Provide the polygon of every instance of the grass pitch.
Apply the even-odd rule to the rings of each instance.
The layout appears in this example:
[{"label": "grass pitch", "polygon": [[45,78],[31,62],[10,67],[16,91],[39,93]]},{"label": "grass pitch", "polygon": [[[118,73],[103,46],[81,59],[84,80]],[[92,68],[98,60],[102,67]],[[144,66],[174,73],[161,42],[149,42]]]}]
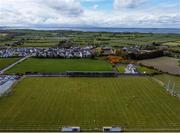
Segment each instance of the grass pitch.
[{"label": "grass pitch", "polygon": [[1,70],[13,63],[19,59],[20,58],[0,58],[0,70]]},{"label": "grass pitch", "polygon": [[30,72],[47,73],[56,73],[70,71],[112,71],[112,67],[108,62],[100,60],[84,59],[45,59],[31,58],[27,60],[26,60],[7,71],[7,73],[21,73]]},{"label": "grass pitch", "polygon": [[29,130],[58,131],[61,126],[79,126],[83,129],[89,129],[93,130],[97,127],[100,131],[103,126],[110,126],[115,125],[123,127],[127,131],[137,131],[141,130],[146,131],[161,131],[176,130],[180,131],[180,101],[175,97],[170,96],[160,85],[151,78],[147,77],[123,77],[121,78],[27,78],[15,86],[11,95],[0,99],[0,130],[11,130],[15,131],[24,130]]}]

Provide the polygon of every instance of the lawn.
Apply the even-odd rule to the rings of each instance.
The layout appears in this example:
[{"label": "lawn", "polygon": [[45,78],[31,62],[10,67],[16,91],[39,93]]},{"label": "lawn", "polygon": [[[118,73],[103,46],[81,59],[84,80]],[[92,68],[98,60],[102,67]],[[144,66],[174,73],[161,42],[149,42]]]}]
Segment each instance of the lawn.
[{"label": "lawn", "polygon": [[118,72],[123,73],[125,72],[125,67],[126,69],[127,65],[120,65],[116,67]]},{"label": "lawn", "polygon": [[138,72],[142,73],[146,73],[151,74],[159,72],[153,69],[148,68],[143,66],[137,66],[137,68]]},{"label": "lawn", "polygon": [[102,60],[84,59],[46,59],[30,58],[12,68],[13,69],[8,70],[7,73],[20,73],[31,72],[48,73],[57,73],[69,71],[112,71],[112,65],[107,62]]},{"label": "lawn", "polygon": [[0,70],[1,70],[6,67],[18,60],[18,58],[0,58]]},{"label": "lawn", "polygon": [[16,85],[10,96],[2,97],[0,100],[0,130],[6,130],[10,129],[14,131],[25,130],[29,130],[58,131],[60,127],[69,125],[74,126],[79,126],[83,129],[95,129],[99,131],[101,130],[103,126],[110,126],[115,125],[120,126],[127,131],[161,131],[176,130],[180,131],[180,101],[178,98],[171,96],[154,80],[148,77],[123,77],[119,78],[26,78]]}]

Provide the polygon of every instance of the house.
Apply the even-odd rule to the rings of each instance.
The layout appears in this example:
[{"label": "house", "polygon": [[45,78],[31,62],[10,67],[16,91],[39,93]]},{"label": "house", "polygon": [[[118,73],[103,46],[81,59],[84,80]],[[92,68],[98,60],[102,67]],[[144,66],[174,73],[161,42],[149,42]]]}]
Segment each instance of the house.
[{"label": "house", "polygon": [[138,73],[137,70],[136,66],[132,64],[128,64],[128,65],[125,70],[125,73],[130,74],[137,74]]},{"label": "house", "polygon": [[123,47],[122,49],[125,53],[126,51],[127,53],[128,49],[127,47]]},{"label": "house", "polygon": [[114,52],[112,48],[108,47],[104,47],[100,50],[102,50],[101,53],[101,54],[105,56],[112,55],[114,54]]}]

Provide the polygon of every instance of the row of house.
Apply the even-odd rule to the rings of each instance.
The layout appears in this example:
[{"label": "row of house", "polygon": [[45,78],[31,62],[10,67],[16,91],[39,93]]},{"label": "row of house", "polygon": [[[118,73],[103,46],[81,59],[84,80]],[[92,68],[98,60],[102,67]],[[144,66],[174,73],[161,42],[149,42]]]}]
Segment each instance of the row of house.
[{"label": "row of house", "polygon": [[0,57],[6,57],[4,58],[11,57],[24,57],[30,55],[36,56],[39,57],[54,57],[71,58],[84,58],[91,57],[92,55],[92,46],[87,46],[82,48],[80,47],[71,47],[67,49],[65,48],[33,48],[1,48],[0,51]]},{"label": "row of house", "polygon": [[78,47],[71,47],[67,49],[65,48],[54,48],[42,49],[37,52],[36,56],[39,57],[53,57],[68,58],[87,58],[92,56],[92,50],[91,52],[92,46],[87,46],[89,47],[82,47],[84,48]]},{"label": "row of house", "polygon": [[127,56],[123,58],[131,58],[132,56],[141,55],[146,55],[147,53],[147,59],[149,55],[153,54],[153,56],[155,56],[160,53],[159,52],[158,50],[162,50],[160,48],[150,49],[145,49],[148,48],[148,47],[136,45],[137,46],[127,46],[113,47],[103,46],[95,48],[92,46],[81,47],[77,46],[73,46],[69,45],[69,47],[66,47],[66,45],[60,45],[59,47],[49,48],[0,48],[0,57],[10,57],[14,56],[23,57],[29,55],[34,55],[40,57],[53,57],[72,58],[82,58],[91,57],[92,55],[99,56],[107,56],[112,55],[125,56]]},{"label": "row of house", "polygon": [[37,54],[35,53],[39,50],[36,48],[1,48],[0,51],[0,57],[8,58],[9,57],[15,57],[13,56],[20,57],[24,57],[30,55]]}]

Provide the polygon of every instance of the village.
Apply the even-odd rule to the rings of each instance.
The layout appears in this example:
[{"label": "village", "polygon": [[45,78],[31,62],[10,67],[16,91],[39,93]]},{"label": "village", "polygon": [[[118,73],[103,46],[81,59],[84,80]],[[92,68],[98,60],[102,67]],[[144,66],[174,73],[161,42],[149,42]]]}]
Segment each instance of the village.
[{"label": "village", "polygon": [[44,48],[42,47],[14,47],[16,48],[10,47],[0,47],[0,57],[4,58],[13,57],[24,57],[30,55],[40,57],[44,57],[49,58],[47,57],[62,58],[88,58],[93,56],[94,57],[114,55],[114,56],[118,56],[129,59],[135,59],[135,60],[152,58],[157,57],[163,56],[165,53],[168,47],[164,46],[156,46],[155,44],[151,44],[142,46],[141,45],[129,46],[111,47],[113,46],[103,46],[96,47],[91,45],[83,46],[83,47],[79,45],[75,46],[71,46],[71,44],[67,47],[68,46],[61,47],[57,46],[57,47]]},{"label": "village", "polygon": [[13,48],[1,47],[0,50],[0,57],[3,58],[19,57],[18,58],[24,57],[45,58],[62,58],[66,59],[81,58],[87,58],[96,59],[101,58],[105,60],[106,60],[113,65],[115,70],[120,73],[129,74],[147,74],[146,71],[142,71],[138,70],[137,66],[141,67],[136,62],[141,59],[147,59],[164,56],[166,53],[166,47],[160,47],[155,45],[155,44],[140,46],[137,45],[133,46],[109,47],[107,46],[95,47],[91,45],[81,47],[77,45],[75,46],[68,45],[66,41],[66,45],[63,45],[55,47],[48,48],[38,47],[25,47]]}]

